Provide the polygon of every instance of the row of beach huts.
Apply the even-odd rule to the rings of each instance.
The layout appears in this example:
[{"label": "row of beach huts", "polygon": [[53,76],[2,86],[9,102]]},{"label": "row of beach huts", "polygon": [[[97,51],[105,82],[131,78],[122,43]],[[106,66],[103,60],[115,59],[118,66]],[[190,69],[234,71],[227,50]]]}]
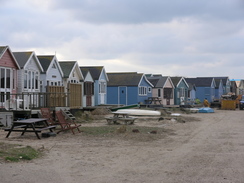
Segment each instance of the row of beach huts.
[{"label": "row of beach huts", "polygon": [[0,88],[1,92],[0,107],[3,110],[30,110],[39,109],[43,107],[66,107],[72,109],[83,109],[91,107],[106,105],[116,106],[121,105],[127,106],[136,104],[147,105],[152,104],[164,106],[194,104],[197,100],[201,102],[206,98],[210,102],[220,98],[223,95],[231,92],[240,95],[244,95],[244,85],[243,80],[230,80],[228,76],[218,77],[200,77],[190,78],[179,76],[165,76],[162,74],[152,74],[133,72],[106,72],[105,66],[85,66],[79,65],[77,61],[68,60],[64,61],[59,61],[56,55],[36,55],[34,51],[27,51],[15,52],[11,50],[9,46],[0,46]]}]

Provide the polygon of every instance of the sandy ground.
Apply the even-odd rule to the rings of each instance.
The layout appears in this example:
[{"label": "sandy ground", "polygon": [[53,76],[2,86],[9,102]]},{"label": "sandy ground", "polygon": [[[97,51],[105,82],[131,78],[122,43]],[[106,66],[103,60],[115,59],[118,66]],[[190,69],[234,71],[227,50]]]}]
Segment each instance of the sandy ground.
[{"label": "sandy ground", "polygon": [[[168,120],[159,120],[137,119],[134,126],[151,126],[161,128],[162,132],[155,134],[144,134],[128,132],[121,134],[116,134],[112,137],[95,137],[82,134],[61,133],[55,137],[45,138],[39,140],[32,134],[26,134],[21,138],[18,133],[13,133],[7,140],[5,137],[6,133],[1,129],[0,136],[0,142],[13,143],[21,144],[43,149],[45,154],[43,157],[28,162],[14,163],[8,163],[2,162],[0,165],[0,181],[4,183],[12,183],[16,182],[21,183],[41,183],[45,182],[56,183],[74,183],[78,182],[91,183],[157,183],[202,183],[240,183],[244,183],[244,111],[215,110],[215,113],[208,113],[184,114],[188,119],[185,123]],[[89,124],[90,125],[107,125],[105,120]]]}]

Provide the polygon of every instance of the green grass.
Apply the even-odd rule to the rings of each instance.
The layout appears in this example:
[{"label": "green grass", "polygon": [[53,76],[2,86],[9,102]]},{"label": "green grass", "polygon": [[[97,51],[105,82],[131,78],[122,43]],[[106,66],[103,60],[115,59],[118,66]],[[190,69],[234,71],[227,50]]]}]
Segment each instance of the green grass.
[{"label": "green grass", "polygon": [[113,139],[117,139],[139,143],[141,142],[146,143],[144,142],[149,142],[161,139],[166,137],[169,135],[174,135],[174,132],[171,130],[165,130],[164,128],[152,127],[140,126],[130,125],[126,125],[126,131],[122,130],[123,131],[120,131],[121,127],[123,130],[123,125],[106,125],[108,126],[90,127],[82,127],[82,134],[87,136],[91,136],[93,139],[99,137],[97,138],[103,137],[101,138]]},{"label": "green grass", "polygon": [[0,160],[3,160],[11,162],[17,162],[27,160],[31,160],[35,158],[39,157],[40,153],[36,150],[33,148],[29,146],[25,146],[9,144],[4,143],[0,143]]},{"label": "green grass", "polygon": [[[108,125],[108,126],[90,127],[82,127],[82,130],[83,134],[97,136],[102,136],[112,134],[114,134],[118,128],[119,128],[123,125]],[[146,134],[151,131],[155,130],[160,131],[164,130],[163,129],[155,127],[147,127],[141,126],[127,125],[126,128],[126,132],[128,133],[132,132],[133,129],[138,129],[142,134]]]},{"label": "green grass", "polygon": [[94,127],[82,127],[82,131],[84,134],[97,136],[101,135],[105,135],[111,133],[112,133],[120,126],[114,126],[110,125],[112,126],[108,126]]}]

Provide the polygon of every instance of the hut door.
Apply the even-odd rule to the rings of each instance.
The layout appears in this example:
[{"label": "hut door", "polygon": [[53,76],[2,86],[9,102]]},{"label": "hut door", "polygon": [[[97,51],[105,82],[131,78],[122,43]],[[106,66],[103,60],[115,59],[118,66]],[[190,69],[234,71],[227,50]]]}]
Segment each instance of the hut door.
[{"label": "hut door", "polygon": [[85,82],[84,85],[84,95],[86,95],[86,106],[92,106],[92,96],[94,93],[94,83],[90,82]]},{"label": "hut door", "polygon": [[119,87],[119,104],[127,105],[127,88],[125,87]]},{"label": "hut door", "polygon": [[170,99],[167,98],[166,101],[166,105],[170,105]]},{"label": "hut door", "polygon": [[100,100],[100,104],[105,104],[105,100],[106,88],[106,82],[102,81],[99,83],[99,90]]},{"label": "hut door", "polygon": [[92,104],[92,99],[91,95],[87,95],[86,98],[86,104],[87,106],[91,106]]},{"label": "hut door", "polygon": [[170,100],[172,97],[171,98],[172,94],[172,88],[164,88],[164,98],[166,98],[166,105],[170,105]]},{"label": "hut door", "polygon": [[83,105],[80,103],[82,103],[81,99],[82,95],[82,85],[80,84],[69,83],[69,94],[70,92],[69,97],[70,107],[73,108],[79,108]]}]

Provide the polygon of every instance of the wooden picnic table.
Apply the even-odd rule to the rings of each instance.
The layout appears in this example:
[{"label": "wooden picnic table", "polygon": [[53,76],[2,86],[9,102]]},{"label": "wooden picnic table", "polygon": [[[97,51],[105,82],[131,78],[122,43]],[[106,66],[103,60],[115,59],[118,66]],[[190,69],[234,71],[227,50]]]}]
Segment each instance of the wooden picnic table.
[{"label": "wooden picnic table", "polygon": [[161,100],[162,101],[160,97],[148,97],[148,99],[144,101],[148,104],[153,104],[151,103],[156,104],[157,104],[157,101],[160,105],[161,104]]},{"label": "wooden picnic table", "polygon": [[57,126],[49,126],[47,119],[48,118],[30,118],[28,119],[13,121],[11,128],[6,128],[3,130],[8,131],[6,138],[8,138],[11,133],[14,132],[22,132],[21,135],[23,135],[27,132],[35,133],[38,139],[40,139],[40,137],[38,133],[42,132],[44,130],[48,130],[51,132],[53,132],[53,129]]},{"label": "wooden picnic table", "polygon": [[129,121],[129,124],[134,124],[134,122],[137,118],[129,116],[130,115],[126,112],[111,112],[114,114],[113,117],[106,117],[105,119],[107,120],[108,124],[111,124],[113,121],[113,124],[121,124],[117,121],[121,120],[119,121],[124,121],[124,122],[126,125]]}]

